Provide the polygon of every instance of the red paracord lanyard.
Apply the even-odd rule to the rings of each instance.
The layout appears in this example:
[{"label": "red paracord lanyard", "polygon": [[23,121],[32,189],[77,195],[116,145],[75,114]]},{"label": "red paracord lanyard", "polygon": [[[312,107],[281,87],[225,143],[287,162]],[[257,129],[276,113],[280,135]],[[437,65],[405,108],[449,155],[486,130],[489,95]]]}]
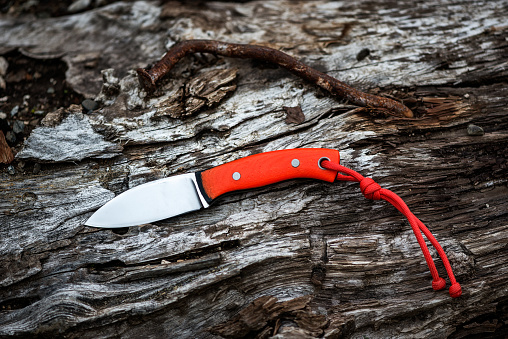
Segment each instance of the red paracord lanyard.
[{"label": "red paracord lanyard", "polygon": [[337,180],[350,181],[359,182],[361,190],[366,199],[377,200],[383,199],[387,201],[400,211],[408,220],[411,226],[419,244],[433,278],[432,284],[433,290],[440,290],[445,288],[446,284],[445,280],[439,276],[433,260],[421,232],[422,231],[437,251],[444,265],[452,286],[448,289],[451,297],[455,298],[460,296],[462,292],[460,284],[455,279],[451,266],[443,249],[425,225],[410,211],[408,207],[400,197],[391,191],[380,187],[373,179],[364,177],[356,172],[339,164],[327,160],[323,160],[320,165],[324,168],[339,172],[337,175]]}]

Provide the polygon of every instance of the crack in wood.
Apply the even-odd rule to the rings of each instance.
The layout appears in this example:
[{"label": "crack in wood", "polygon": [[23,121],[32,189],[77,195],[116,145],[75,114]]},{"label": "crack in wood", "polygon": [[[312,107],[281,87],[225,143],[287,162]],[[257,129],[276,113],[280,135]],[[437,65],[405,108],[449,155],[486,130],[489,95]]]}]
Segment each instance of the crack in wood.
[{"label": "crack in wood", "polygon": [[84,266],[83,267],[95,272],[110,271],[126,268],[140,268],[147,269],[153,266],[174,265],[165,270],[161,270],[164,272],[184,272],[188,267],[190,271],[194,267],[198,267],[203,263],[208,264],[209,261],[215,264],[220,263],[220,253],[224,251],[229,251],[240,246],[240,242],[237,240],[229,240],[213,245],[207,246],[182,253],[172,256],[165,257],[147,261],[132,263],[126,263],[121,260],[117,259],[102,263],[91,263]]}]

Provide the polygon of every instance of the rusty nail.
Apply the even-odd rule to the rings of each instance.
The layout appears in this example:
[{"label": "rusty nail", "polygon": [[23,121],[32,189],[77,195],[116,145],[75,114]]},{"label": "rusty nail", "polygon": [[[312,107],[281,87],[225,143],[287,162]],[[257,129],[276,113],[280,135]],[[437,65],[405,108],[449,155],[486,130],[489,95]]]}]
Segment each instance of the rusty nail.
[{"label": "rusty nail", "polygon": [[278,50],[268,47],[245,44],[237,44],[211,40],[187,40],[176,44],[148,71],[141,68],[137,69],[138,76],[142,86],[149,92],[155,90],[157,81],[168,73],[181,58],[192,53],[209,53],[226,57],[239,58],[250,58],[272,63],[284,68],[296,75],[346,100],[350,103],[358,106],[388,110],[400,116],[413,118],[413,112],[403,104],[391,99],[362,92],[326,74],[316,70],[288,55]]}]

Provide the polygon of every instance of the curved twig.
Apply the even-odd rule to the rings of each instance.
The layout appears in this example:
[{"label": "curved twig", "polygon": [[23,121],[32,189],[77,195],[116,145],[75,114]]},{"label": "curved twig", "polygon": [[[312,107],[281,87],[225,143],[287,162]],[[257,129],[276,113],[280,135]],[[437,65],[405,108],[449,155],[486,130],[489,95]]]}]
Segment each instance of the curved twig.
[{"label": "curved twig", "polygon": [[409,117],[413,117],[413,112],[407,107],[401,103],[391,99],[362,92],[328,75],[318,71],[310,67],[290,56],[280,51],[268,47],[244,44],[236,44],[210,40],[187,40],[176,44],[148,71],[141,68],[137,70],[140,81],[143,87],[149,91],[153,91],[156,87],[156,82],[167,74],[181,58],[192,53],[209,53],[227,57],[256,59],[276,64],[288,70],[298,76],[346,100],[350,103],[358,106],[387,109],[401,116]]}]

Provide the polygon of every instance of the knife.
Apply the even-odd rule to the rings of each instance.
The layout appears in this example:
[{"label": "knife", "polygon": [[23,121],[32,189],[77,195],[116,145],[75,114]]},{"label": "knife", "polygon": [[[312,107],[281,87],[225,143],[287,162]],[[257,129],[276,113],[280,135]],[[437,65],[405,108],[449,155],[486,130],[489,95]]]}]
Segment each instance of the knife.
[{"label": "knife", "polygon": [[287,180],[299,178],[310,178],[329,182],[333,182],[337,175],[337,171],[326,169],[320,165],[323,160],[339,163],[340,158],[339,151],[331,149],[315,148],[299,148],[261,153],[243,158],[200,172],[177,175],[149,182],[135,187],[120,194],[100,208],[86,221],[85,225],[94,227],[111,228],[134,226],[169,218],[189,212],[209,207],[214,200],[226,193],[260,187]]},{"label": "knife", "polygon": [[311,178],[331,182],[336,180],[355,181],[360,183],[361,191],[367,199],[377,200],[382,199],[387,201],[395,207],[408,219],[419,244],[433,278],[432,287],[435,290],[443,289],[447,283],[440,277],[422,234],[422,231],[437,251],[442,261],[451,282],[449,292],[452,297],[457,298],[462,294],[461,286],[456,280],[445,252],[429,230],[409,209],[400,197],[387,189],[383,189],[371,179],[339,164],[340,156],[338,150],[313,148],[302,148],[268,152],[246,157],[200,172],[177,175],[140,185],[126,191],[105,204],[88,219],[84,225],[107,228],[114,228],[140,225],[164,219],[208,207],[216,199],[226,193],[269,185],[281,181],[299,178]]}]

